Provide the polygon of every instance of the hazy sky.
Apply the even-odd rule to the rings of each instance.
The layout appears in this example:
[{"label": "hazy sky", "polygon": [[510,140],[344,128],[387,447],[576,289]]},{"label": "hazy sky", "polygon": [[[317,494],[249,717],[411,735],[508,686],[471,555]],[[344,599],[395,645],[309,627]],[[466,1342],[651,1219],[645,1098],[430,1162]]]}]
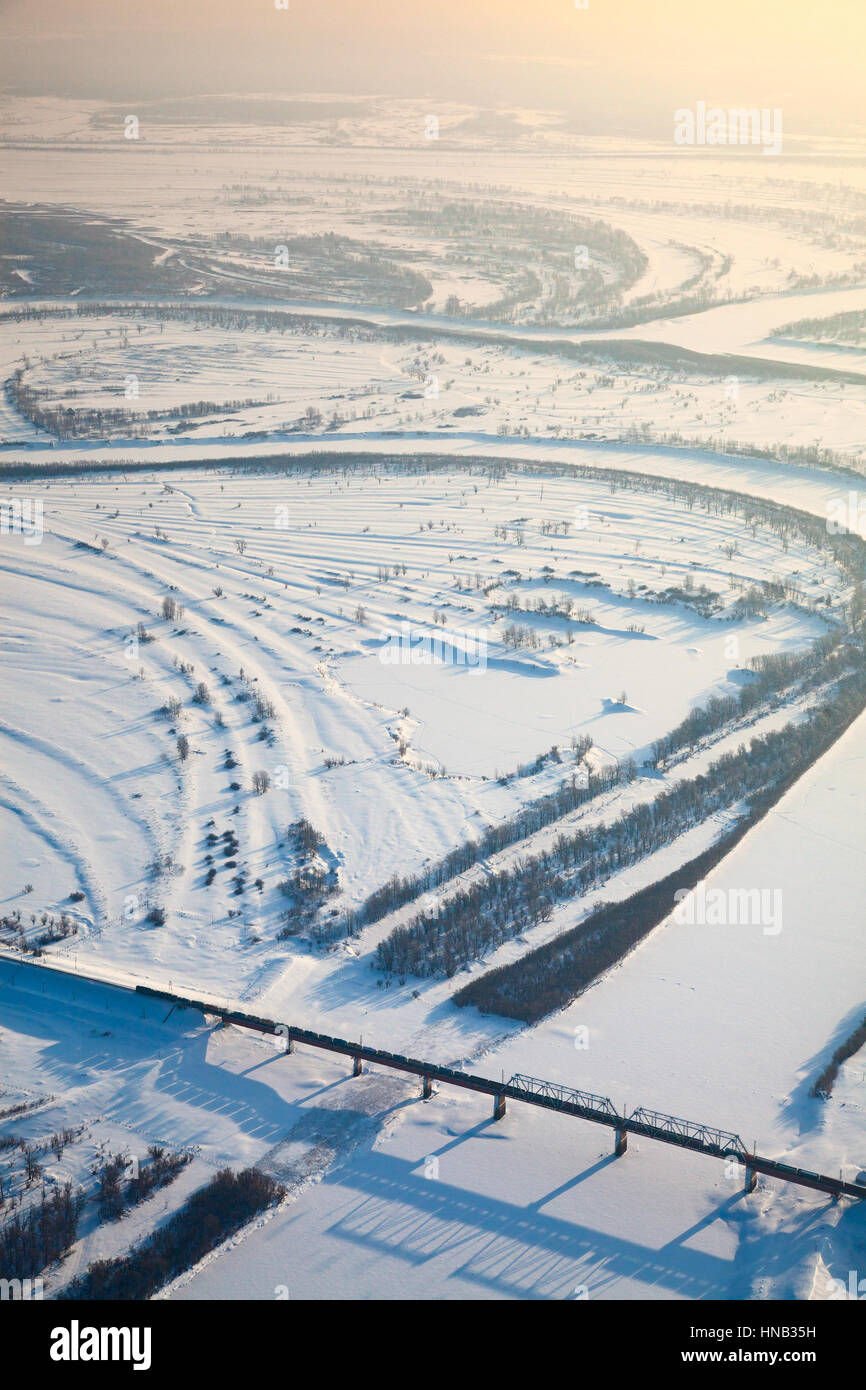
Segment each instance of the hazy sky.
[{"label": "hazy sky", "polygon": [[711,104],[783,107],[787,129],[813,134],[864,126],[863,72],[866,65],[866,0],[591,0],[585,11],[569,0],[289,0],[289,10],[277,10],[273,0],[67,0],[0,0],[0,83],[21,91],[126,99],[211,92],[355,92],[508,105],[554,106],[568,111],[595,130],[633,128],[638,123],[668,130],[672,109],[704,100]]}]

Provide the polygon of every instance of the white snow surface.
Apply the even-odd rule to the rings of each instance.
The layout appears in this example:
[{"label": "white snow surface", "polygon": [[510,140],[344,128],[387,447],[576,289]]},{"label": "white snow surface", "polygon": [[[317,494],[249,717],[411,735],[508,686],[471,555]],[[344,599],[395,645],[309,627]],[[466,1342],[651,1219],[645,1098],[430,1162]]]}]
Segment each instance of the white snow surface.
[{"label": "white snow surface", "polygon": [[[866,1209],[765,1179],[746,1197],[738,1168],[642,1139],[614,1159],[608,1130],[515,1103],[494,1123],[487,1098],[443,1086],[425,1103],[414,1080],[300,1048],[285,1057],[269,1041],[127,992],[141,982],[497,1078],[526,1073],[739,1132],[759,1153],[852,1179],[865,1170],[863,1054],[845,1063],[828,1102],[810,1095],[814,1080],[863,1016],[864,715],[708,875],[707,887],[779,894],[773,929],[667,921],[567,1008],[531,1028],[453,1005],[455,989],[575,925],[600,902],[624,898],[710,846],[735,815],[717,815],[448,980],[383,980],[371,967],[377,945],[417,904],[327,946],[279,934],[288,910],[279,884],[298,867],[288,826],[304,817],[322,834],[319,863],[336,887],[321,913],[351,911],[394,873],[413,874],[559,784],[574,765],[571,738],[592,735],[594,766],[648,758],[653,741],[714,694],[733,693],[751,656],[798,651],[839,621],[850,593],[823,551],[652,493],[584,479],[579,464],[709,484],[829,517],[840,505],[865,518],[863,348],[784,335],[785,324],[865,309],[864,238],[846,212],[863,212],[866,176],[841,147],[813,163],[674,158],[670,150],[577,139],[540,112],[516,112],[512,149],[462,107],[442,108],[442,146],[424,147],[422,104],[366,98],[337,120],[310,116],[273,127],[143,119],[141,147],[127,148],[105,103],[22,98],[0,147],[6,200],[116,218],[151,250],[154,273],[181,263],[202,278],[190,296],[143,294],[141,314],[107,304],[92,315],[56,316],[86,298],[38,293],[40,267],[27,258],[0,310],[0,472],[45,467],[47,477],[4,481],[5,502],[43,509],[41,536],[3,527],[0,918],[66,914],[76,931],[33,964],[0,949],[0,1108],[36,1103],[2,1125],[27,1139],[82,1125],[46,1180],[85,1182],[96,1153],[157,1143],[195,1155],[182,1177],[116,1226],[88,1221],[48,1291],[151,1231],[218,1167],[258,1164],[287,1185],[285,1200],[159,1296],[180,1299],[789,1299],[836,1298],[863,1261]],[[642,320],[615,328],[536,322],[545,299],[512,323],[486,321],[508,278],[494,257],[470,256],[404,217],[431,177],[440,195],[599,218],[633,237],[648,265],[617,308]],[[422,311],[353,302],[342,292],[295,304],[273,268],[269,243],[331,231],[400,256],[433,287]],[[766,711],[659,775],[649,769],[566,820],[600,826],[749,737],[803,716],[808,697]],[[8,386],[17,370],[47,408],[125,412],[84,436],[58,437],[19,409]],[[561,356],[546,349],[604,342],[706,353],[712,365]],[[158,304],[250,311],[247,292],[286,321],[239,326],[157,315]],[[763,619],[733,616],[738,593],[768,577],[791,582],[810,604],[772,603]],[[201,254],[207,240],[235,231],[262,244],[216,270]],[[466,872],[467,883],[551,843],[558,823]],[[687,585],[719,595],[714,617],[652,594]],[[777,445],[830,450],[853,471],[784,461]],[[387,660],[405,632],[439,643],[429,662]],[[278,456],[286,470],[239,471],[226,462]],[[698,275],[701,306],[667,313]],[[232,868],[207,836],[237,835]],[[539,600],[573,605],[571,617],[525,610]],[[463,300],[461,318],[442,312],[451,293]],[[423,458],[445,455],[454,468],[425,469]],[[524,627],[523,646],[508,645],[508,624]],[[453,658],[480,649],[480,670]]]}]

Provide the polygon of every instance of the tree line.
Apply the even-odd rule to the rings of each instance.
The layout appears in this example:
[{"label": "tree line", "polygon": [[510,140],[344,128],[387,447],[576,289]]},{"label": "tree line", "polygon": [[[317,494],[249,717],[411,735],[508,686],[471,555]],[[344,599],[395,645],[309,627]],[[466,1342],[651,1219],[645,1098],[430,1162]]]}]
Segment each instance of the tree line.
[{"label": "tree line", "polygon": [[837,677],[851,664],[851,650],[839,640],[837,633],[828,633],[817,639],[805,652],[765,654],[753,657],[749,664],[755,678],[733,695],[711,697],[706,704],[695,708],[673,729],[653,743],[653,763],[661,767],[680,749],[693,750],[702,738],[755,711],[770,697],[792,689],[796,684],[802,691]]},{"label": "tree line", "polygon": [[633,759],[627,759],[620,764],[587,773],[585,781],[573,774],[554,791],[534,800],[511,817],[487,828],[477,840],[469,840],[457,846],[432,866],[419,874],[403,876],[396,874],[386,883],[369,895],[358,911],[348,915],[345,926],[352,934],[363,926],[377,922],[398,908],[464,872],[478,862],[524,839],[617,786],[628,784],[637,777],[637,767]]},{"label": "tree line", "polygon": [[49,1197],[43,1187],[40,1201],[32,1203],[27,1209],[14,1215],[0,1227],[0,1277],[7,1279],[31,1279],[65,1255],[77,1238],[78,1222],[85,1203],[85,1193],[68,1182],[56,1188]]},{"label": "tree line", "polygon": [[[374,964],[382,970],[425,977],[451,977],[462,966],[551,917],[558,902],[579,895],[670,842],[712,814],[788,784],[834,741],[866,704],[863,657],[855,670],[841,679],[825,702],[810,711],[804,720],[756,738],[712,762],[706,772],[674,784],[651,802],[632,807],[609,826],[596,825],[558,836],[553,847],[458,891],[437,909],[417,914],[407,925],[397,927],[377,948]],[[520,975],[526,957],[514,965]]]},{"label": "tree line", "polygon": [[76,1300],[146,1300],[162,1286],[196,1263],[224,1240],[282,1197],[286,1190],[272,1178],[253,1167],[236,1174],[227,1168],[217,1173],[211,1181],[193,1194],[169,1221],[126,1255],[93,1262],[84,1275],[73,1281],[67,1296]]}]

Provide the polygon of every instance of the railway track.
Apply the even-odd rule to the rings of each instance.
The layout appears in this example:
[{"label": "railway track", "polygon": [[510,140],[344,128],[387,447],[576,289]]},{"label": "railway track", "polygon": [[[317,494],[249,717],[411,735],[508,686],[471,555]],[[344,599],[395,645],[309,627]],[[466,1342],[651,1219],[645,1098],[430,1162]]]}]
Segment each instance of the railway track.
[{"label": "railway track", "polygon": [[509,1101],[519,1102],[604,1126],[614,1132],[614,1152],[618,1157],[626,1152],[630,1134],[738,1165],[743,1169],[745,1191],[754,1191],[759,1174],[799,1186],[828,1193],[834,1198],[866,1199],[866,1183],[814,1172],[749,1151],[737,1133],[641,1107],[628,1114],[619,1112],[609,1098],[520,1073],[501,1081],[380,1049],[232,1009],[212,1001],[198,1000],[143,984],[133,986],[41,963],[32,962],[0,952],[8,963],[163,1001],[168,1005],[168,1014],[180,1007],[221,1019],[225,1023],[282,1040],[286,1053],[292,1053],[297,1045],[308,1046],[352,1059],[352,1075],[360,1075],[364,1064],[381,1066],[421,1078],[423,1098],[432,1097],[434,1083],[454,1086],[492,1097],[494,1120],[503,1118]]},{"label": "railway track", "polygon": [[423,1097],[430,1098],[436,1081],[493,1097],[493,1117],[497,1120],[504,1116],[509,1099],[606,1126],[614,1131],[616,1156],[626,1153],[629,1133],[742,1166],[746,1192],[754,1191],[759,1174],[830,1194],[837,1200],[843,1196],[866,1200],[866,1184],[805,1170],[749,1151],[738,1134],[641,1107],[627,1115],[619,1113],[609,1098],[520,1074],[499,1082],[488,1078],[275,1021],[180,996],[140,984],[135,992],[168,1001],[172,1008],[183,1007],[221,1018],[225,1023],[283,1039],[286,1052],[292,1052],[298,1043],[352,1058],[354,1076],[360,1074],[364,1062],[421,1077]]}]

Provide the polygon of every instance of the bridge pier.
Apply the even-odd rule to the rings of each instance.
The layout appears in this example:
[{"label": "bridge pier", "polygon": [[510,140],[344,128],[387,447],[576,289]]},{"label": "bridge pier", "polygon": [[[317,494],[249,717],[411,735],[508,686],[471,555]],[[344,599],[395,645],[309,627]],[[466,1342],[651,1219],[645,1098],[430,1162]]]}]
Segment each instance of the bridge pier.
[{"label": "bridge pier", "polygon": [[626,1129],[618,1127],[615,1131],[615,1143],[614,1156],[619,1157],[627,1152],[628,1133]]},{"label": "bridge pier", "polygon": [[757,1172],[747,1164],[745,1170],[745,1175],[744,1192],[747,1194],[754,1192],[757,1186]]},{"label": "bridge pier", "polygon": [[356,1077],[361,1075],[363,1070],[361,1057],[355,1056],[353,1059],[352,1077]]},{"label": "bridge pier", "polygon": [[433,1085],[431,1077],[425,1075],[422,1080],[422,1098],[426,1100],[432,1097],[433,1093]]},{"label": "bridge pier", "polygon": [[500,1093],[494,1096],[493,1120],[497,1121],[504,1117],[506,1113],[506,1097]]}]

